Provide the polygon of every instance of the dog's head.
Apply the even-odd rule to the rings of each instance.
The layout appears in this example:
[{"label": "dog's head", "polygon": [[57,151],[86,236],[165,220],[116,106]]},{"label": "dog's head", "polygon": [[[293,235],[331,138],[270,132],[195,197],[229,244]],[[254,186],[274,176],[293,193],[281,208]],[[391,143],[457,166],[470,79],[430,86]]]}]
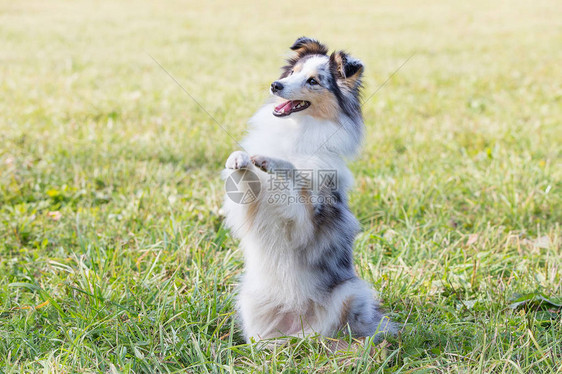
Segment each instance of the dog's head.
[{"label": "dog's head", "polygon": [[279,79],[271,83],[271,93],[280,98],[278,105],[274,106],[273,115],[280,117],[289,116],[294,113],[303,111],[309,115],[324,119],[337,119],[341,113],[351,118],[361,117],[359,96],[361,87],[361,77],[364,69],[362,62],[341,51],[337,51],[328,56],[328,48],[316,40],[305,37],[301,37],[290,47],[295,53],[288,61],[287,65],[283,67],[283,72]]}]

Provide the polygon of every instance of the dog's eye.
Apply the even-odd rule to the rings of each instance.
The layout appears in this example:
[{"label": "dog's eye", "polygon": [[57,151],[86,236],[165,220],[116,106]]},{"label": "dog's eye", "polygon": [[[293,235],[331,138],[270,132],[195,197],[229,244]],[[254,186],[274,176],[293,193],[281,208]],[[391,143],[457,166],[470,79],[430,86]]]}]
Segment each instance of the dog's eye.
[{"label": "dog's eye", "polygon": [[292,69],[289,75],[292,75],[294,73],[294,69],[293,71]]},{"label": "dog's eye", "polygon": [[313,78],[309,78],[307,81],[308,84],[312,85],[316,85],[320,84],[316,81],[317,80]]}]

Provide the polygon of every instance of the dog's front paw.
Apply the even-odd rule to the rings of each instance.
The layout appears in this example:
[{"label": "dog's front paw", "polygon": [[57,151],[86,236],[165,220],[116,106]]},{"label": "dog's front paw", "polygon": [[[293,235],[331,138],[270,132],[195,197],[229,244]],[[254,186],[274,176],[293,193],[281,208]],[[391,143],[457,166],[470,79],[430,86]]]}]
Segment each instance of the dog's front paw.
[{"label": "dog's front paw", "polygon": [[253,164],[260,169],[265,172],[270,172],[272,169],[272,161],[268,157],[260,155],[252,155],[250,159]]},{"label": "dog's front paw", "polygon": [[238,169],[247,168],[250,164],[250,159],[249,155],[245,152],[241,151],[235,151],[227,159],[225,167],[229,169]]}]

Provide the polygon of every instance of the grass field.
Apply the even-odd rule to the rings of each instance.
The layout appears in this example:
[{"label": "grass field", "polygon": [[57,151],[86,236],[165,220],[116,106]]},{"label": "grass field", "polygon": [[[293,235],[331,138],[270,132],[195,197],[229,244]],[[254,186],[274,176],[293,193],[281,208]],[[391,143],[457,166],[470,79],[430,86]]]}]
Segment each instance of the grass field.
[{"label": "grass field", "polygon": [[[0,1],[0,373],[178,372],[319,372],[438,372],[553,373],[562,371],[562,227],[562,4],[554,1],[472,2],[362,2],[328,4],[320,1],[262,3],[215,1],[204,3],[163,2]],[[359,274],[378,289],[391,318],[405,325],[400,335],[371,348],[332,353],[321,339],[295,340],[272,351],[244,344],[233,313],[235,290],[243,259],[219,214],[223,193],[219,172],[236,144],[153,60],[153,56],[237,140],[243,136],[246,121],[262,103],[291,43],[300,35],[314,36],[334,48],[344,48],[365,62],[365,97],[377,92],[364,106],[367,132],[362,155],[350,165],[357,180],[349,201],[364,230],[356,239],[356,266]],[[412,55],[411,59],[377,91],[384,81]]]}]

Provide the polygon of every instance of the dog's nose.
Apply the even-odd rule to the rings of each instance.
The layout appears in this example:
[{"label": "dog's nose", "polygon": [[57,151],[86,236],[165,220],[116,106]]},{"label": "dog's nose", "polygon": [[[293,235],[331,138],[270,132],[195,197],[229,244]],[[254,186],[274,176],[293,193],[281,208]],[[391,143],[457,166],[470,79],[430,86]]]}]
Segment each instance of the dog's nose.
[{"label": "dog's nose", "polygon": [[283,88],[283,84],[277,81],[276,81],[271,84],[271,90],[272,92],[276,92],[282,90]]}]

